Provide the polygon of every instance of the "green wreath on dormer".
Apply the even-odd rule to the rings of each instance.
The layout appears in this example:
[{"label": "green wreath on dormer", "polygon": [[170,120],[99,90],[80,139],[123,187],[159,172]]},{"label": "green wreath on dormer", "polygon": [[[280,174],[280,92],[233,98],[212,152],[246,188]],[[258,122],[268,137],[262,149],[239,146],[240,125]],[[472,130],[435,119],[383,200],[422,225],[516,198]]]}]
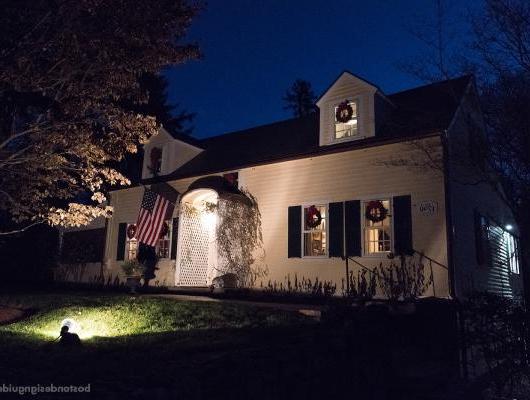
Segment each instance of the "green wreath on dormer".
[{"label": "green wreath on dormer", "polygon": [[337,106],[337,108],[335,116],[337,122],[342,123],[346,123],[352,119],[353,117],[353,109],[350,105],[348,100],[345,100]]}]

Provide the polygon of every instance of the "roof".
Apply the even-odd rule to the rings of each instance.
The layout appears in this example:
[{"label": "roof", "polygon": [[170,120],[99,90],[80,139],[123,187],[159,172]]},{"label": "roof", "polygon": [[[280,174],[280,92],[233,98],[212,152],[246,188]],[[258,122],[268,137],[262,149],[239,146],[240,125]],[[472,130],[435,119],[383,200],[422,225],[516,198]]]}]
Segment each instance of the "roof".
[{"label": "roof", "polygon": [[383,122],[377,127],[375,136],[350,142],[326,146],[319,146],[319,118],[317,113],[301,118],[291,119],[199,140],[195,144],[205,150],[172,173],[163,177],[148,179],[145,184],[156,180],[169,180],[233,170],[245,167],[283,160],[311,156],[381,144],[391,141],[398,141],[442,132],[449,127],[462,97],[472,78],[468,75],[384,96],[392,105]]}]

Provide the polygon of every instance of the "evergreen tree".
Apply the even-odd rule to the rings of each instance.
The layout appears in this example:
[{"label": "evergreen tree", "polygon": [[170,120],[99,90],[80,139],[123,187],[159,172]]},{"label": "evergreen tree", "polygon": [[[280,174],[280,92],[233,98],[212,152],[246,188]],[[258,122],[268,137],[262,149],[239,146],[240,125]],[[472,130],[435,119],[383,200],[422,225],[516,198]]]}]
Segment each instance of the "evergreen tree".
[{"label": "evergreen tree", "polygon": [[292,112],[293,116],[298,118],[303,117],[315,112],[315,105],[316,97],[309,82],[298,78],[286,92],[283,99],[285,103],[284,109]]}]

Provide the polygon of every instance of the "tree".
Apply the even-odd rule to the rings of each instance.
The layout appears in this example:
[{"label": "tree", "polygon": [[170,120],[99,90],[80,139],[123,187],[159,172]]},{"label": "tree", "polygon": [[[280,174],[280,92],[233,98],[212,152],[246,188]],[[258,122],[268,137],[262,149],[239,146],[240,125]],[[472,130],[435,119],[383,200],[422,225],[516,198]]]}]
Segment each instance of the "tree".
[{"label": "tree", "polygon": [[315,112],[315,105],[316,97],[309,82],[298,78],[286,92],[282,100],[285,102],[284,110],[290,110],[295,118],[303,117]]},{"label": "tree", "polygon": [[97,216],[109,216],[113,209],[106,205],[106,192],[111,185],[127,185],[128,179],[108,164],[112,161],[119,161],[128,153],[135,153],[139,145],[157,132],[158,124],[155,117],[142,114],[125,104],[147,104],[150,94],[139,78],[148,74],[155,74],[166,66],[181,63],[198,56],[197,46],[181,43],[186,31],[198,9],[184,0],[160,0],[147,2],[136,0],[23,0],[14,2],[4,2],[0,22],[0,211],[22,229],[43,221],[51,225],[76,226],[88,223]]}]

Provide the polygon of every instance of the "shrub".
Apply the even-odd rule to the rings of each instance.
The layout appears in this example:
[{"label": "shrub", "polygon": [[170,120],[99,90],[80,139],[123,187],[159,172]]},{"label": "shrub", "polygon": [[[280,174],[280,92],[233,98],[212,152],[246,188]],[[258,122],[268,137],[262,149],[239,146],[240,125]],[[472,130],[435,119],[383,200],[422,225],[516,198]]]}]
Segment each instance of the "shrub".
[{"label": "shrub", "polygon": [[126,276],[140,276],[143,274],[144,270],[144,266],[139,261],[135,260],[128,260],[121,264],[122,271],[123,270]]}]

